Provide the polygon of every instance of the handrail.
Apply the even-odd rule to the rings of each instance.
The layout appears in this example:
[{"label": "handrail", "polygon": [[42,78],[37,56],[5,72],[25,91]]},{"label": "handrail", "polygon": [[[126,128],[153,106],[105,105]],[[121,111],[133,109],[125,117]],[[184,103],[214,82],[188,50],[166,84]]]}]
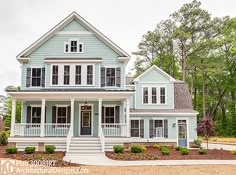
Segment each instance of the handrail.
[{"label": "handrail", "polygon": [[105,152],[105,138],[103,133],[103,129],[100,127],[100,137],[102,149],[102,152]]},{"label": "handrail", "polygon": [[68,153],[70,144],[72,137],[72,128],[70,125],[69,131],[67,137],[66,141],[67,140],[66,144],[67,142],[67,149],[66,149]]}]

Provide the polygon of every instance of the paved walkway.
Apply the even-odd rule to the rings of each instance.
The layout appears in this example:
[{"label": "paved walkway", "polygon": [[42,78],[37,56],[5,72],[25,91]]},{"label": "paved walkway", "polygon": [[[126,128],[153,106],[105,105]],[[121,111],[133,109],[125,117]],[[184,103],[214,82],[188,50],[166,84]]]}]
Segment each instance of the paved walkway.
[{"label": "paved walkway", "polygon": [[112,166],[135,166],[146,165],[144,166],[151,165],[207,165],[205,164],[212,165],[219,165],[217,164],[226,165],[236,165],[236,160],[155,160],[135,161],[122,161],[112,160],[108,158],[104,155],[100,155],[94,156],[89,155],[87,156],[74,156],[66,157],[65,155],[64,160],[66,161],[70,161],[70,162],[82,164],[87,165],[93,165]]},{"label": "paved walkway", "polygon": [[[221,144],[215,143],[217,144],[209,143],[208,146],[209,149],[216,149],[231,150],[236,149],[236,145],[231,145]],[[202,143],[202,145],[205,149],[207,146],[207,144],[206,143]]]}]

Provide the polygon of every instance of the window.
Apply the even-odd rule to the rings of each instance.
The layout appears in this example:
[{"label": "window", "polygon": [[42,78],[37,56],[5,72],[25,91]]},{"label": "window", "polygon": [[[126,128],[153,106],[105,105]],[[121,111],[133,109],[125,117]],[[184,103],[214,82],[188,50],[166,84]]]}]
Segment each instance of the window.
[{"label": "window", "polygon": [[166,88],[162,87],[160,89],[160,102],[161,104],[165,104],[166,102],[165,97],[166,99],[165,94],[165,89]]},{"label": "window", "polygon": [[148,89],[149,88],[145,87],[143,89],[143,102],[144,104],[148,104]]},{"label": "window", "polygon": [[93,83],[93,66],[91,65],[87,65],[87,85],[92,85]]},{"label": "window", "polygon": [[157,137],[163,137],[163,120],[155,120],[154,125],[155,130],[156,128],[156,134],[155,132],[156,136]]},{"label": "window", "polygon": [[75,84],[77,85],[81,85],[81,65],[76,65],[76,70],[75,74],[76,72],[75,77]]},{"label": "window", "polygon": [[53,85],[57,85],[58,83],[58,65],[53,65],[52,76],[52,83]]},{"label": "window", "polygon": [[105,123],[115,123],[115,107],[105,107]]},{"label": "window", "polygon": [[80,43],[78,39],[72,39],[68,42],[64,42],[64,52],[67,53],[82,53],[83,51],[83,43]]},{"label": "window", "polygon": [[131,137],[139,137],[140,133],[139,129],[141,128],[139,126],[140,122],[139,120],[131,120]]},{"label": "window", "polygon": [[67,123],[67,107],[57,107],[57,123]]},{"label": "window", "polygon": [[66,65],[64,67],[64,85],[69,85],[70,83],[70,66]]},{"label": "window", "polygon": [[106,68],[106,86],[115,86],[115,70],[116,72],[115,68]]},{"label": "window", "polygon": [[152,104],[156,104],[157,102],[157,92],[155,87],[152,87]]},{"label": "window", "polygon": [[41,121],[41,107],[32,107],[31,122],[32,123],[40,123]]},{"label": "window", "polygon": [[31,86],[37,86],[37,87],[41,85],[41,68],[32,68],[32,77]]}]

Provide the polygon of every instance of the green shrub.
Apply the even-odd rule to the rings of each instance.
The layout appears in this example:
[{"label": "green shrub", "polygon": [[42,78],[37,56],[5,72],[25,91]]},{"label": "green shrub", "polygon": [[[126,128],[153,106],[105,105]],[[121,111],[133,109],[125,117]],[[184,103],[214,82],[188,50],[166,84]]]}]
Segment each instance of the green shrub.
[{"label": "green shrub", "polygon": [[56,148],[54,145],[45,145],[45,152],[48,154],[54,153]]},{"label": "green shrub", "polygon": [[113,146],[113,151],[116,153],[123,153],[124,148],[125,147],[120,145],[117,145]]},{"label": "green shrub", "polygon": [[194,143],[199,149],[201,146],[202,141],[201,143],[201,141],[196,139],[195,141],[194,139]]},{"label": "green shrub", "polygon": [[17,148],[14,146],[10,146],[6,148],[5,151],[6,153],[11,154],[16,154],[17,152]]},{"label": "green shrub", "polygon": [[177,151],[178,151],[183,147],[179,146],[176,146],[175,149]]},{"label": "green shrub", "polygon": [[187,148],[183,147],[180,149],[180,153],[183,155],[188,155],[189,154],[189,150]]},{"label": "green shrub", "polygon": [[163,155],[169,155],[170,153],[167,147],[166,146],[162,146],[160,149],[160,150]]},{"label": "green shrub", "polygon": [[3,146],[8,144],[8,136],[7,132],[3,131],[1,132],[0,133],[0,145]]},{"label": "green shrub", "polygon": [[31,146],[27,146],[24,151],[25,151],[26,154],[30,154],[35,153],[36,148]]},{"label": "green shrub", "polygon": [[234,150],[231,150],[231,153],[234,155],[236,155],[236,149],[232,149]]},{"label": "green shrub", "polygon": [[198,153],[199,151],[199,154],[207,154],[207,150],[205,149],[199,149]]},{"label": "green shrub", "polygon": [[131,152],[134,153],[140,153],[146,150],[143,150],[147,147],[144,148],[144,146],[136,145],[132,145],[131,148]]},{"label": "green shrub", "polygon": [[167,146],[163,145],[164,146],[160,146],[160,150],[164,148],[167,148]]},{"label": "green shrub", "polygon": [[155,149],[160,149],[160,145],[156,144],[154,144],[153,147]]}]

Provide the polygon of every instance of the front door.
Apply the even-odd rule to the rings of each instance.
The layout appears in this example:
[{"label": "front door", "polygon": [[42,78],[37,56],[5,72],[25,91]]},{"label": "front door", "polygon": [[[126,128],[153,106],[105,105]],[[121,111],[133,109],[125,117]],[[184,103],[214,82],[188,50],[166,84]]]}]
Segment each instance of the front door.
[{"label": "front door", "polygon": [[187,124],[186,120],[178,120],[178,146],[185,147],[187,147]]},{"label": "front door", "polygon": [[81,118],[80,122],[81,120],[80,125],[80,135],[91,135],[91,118],[92,116],[91,117],[92,110],[91,112],[91,107],[86,107],[86,109],[83,105],[81,108]]}]

